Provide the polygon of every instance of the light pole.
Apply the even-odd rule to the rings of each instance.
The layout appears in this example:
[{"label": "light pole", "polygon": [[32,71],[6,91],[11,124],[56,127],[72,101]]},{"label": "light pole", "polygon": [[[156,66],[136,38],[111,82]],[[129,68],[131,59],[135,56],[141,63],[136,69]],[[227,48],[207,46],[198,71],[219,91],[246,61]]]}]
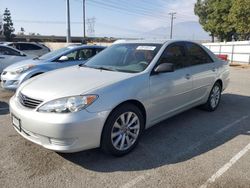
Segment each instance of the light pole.
[{"label": "light pole", "polygon": [[86,19],[86,0],[83,0],[83,37],[86,38],[86,26],[85,28],[86,24],[85,22],[87,21],[85,21]]},{"label": "light pole", "polygon": [[66,42],[69,43],[71,42],[71,38],[70,25],[70,7],[69,0],[66,0],[66,28],[67,32],[66,30],[67,33]]},{"label": "light pole", "polygon": [[171,16],[171,25],[170,38],[171,40],[173,37],[173,21],[176,17],[173,16],[177,14],[176,12],[173,12],[168,14]]}]

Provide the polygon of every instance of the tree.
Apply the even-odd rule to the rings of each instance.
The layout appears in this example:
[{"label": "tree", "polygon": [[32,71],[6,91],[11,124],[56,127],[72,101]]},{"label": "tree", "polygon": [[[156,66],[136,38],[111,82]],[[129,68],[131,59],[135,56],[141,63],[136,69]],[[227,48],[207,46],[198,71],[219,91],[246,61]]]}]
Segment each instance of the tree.
[{"label": "tree", "polygon": [[230,22],[229,19],[228,15],[232,6],[232,1],[234,0],[197,0],[197,2],[195,5],[195,9],[194,7],[195,14],[199,16],[199,21],[200,23],[207,32],[210,32],[212,37],[215,36],[221,41],[231,41],[233,36],[235,32],[234,28]]},{"label": "tree", "polygon": [[3,30],[5,31],[3,31],[6,41],[10,41],[14,38],[14,34],[13,33],[15,30],[13,26],[13,21],[12,23],[11,15],[10,11],[6,8],[4,13],[3,16],[4,16],[3,21]]},{"label": "tree", "polygon": [[233,25],[240,40],[249,40],[250,38],[250,0],[234,0],[230,11],[229,18],[230,21],[232,25]]},{"label": "tree", "polygon": [[212,42],[214,42],[214,37],[215,31],[212,27],[211,29],[207,24],[208,20],[208,15],[212,13],[212,8],[211,10],[210,5],[212,1],[210,0],[197,0],[197,4],[196,2],[194,9],[195,15],[197,15],[199,18],[199,22],[203,27],[205,31],[209,32],[211,37],[212,37]]},{"label": "tree", "polygon": [[24,35],[25,30],[22,26],[20,29],[20,34],[23,35]]}]

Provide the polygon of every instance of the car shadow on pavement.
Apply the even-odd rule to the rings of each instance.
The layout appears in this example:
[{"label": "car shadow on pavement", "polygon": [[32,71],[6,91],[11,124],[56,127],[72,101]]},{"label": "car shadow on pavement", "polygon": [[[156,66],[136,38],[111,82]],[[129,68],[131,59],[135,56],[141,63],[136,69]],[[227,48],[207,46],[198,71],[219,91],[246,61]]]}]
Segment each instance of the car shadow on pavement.
[{"label": "car shadow on pavement", "polygon": [[249,134],[250,129],[250,125],[248,122],[250,119],[250,110],[249,106],[250,102],[250,97],[230,94],[224,94],[219,108],[214,112],[207,112],[197,109],[192,109],[167,120],[162,122],[146,131],[141,138],[140,143],[133,152],[123,157],[118,158],[105,154],[99,149],[90,150],[71,154],[58,154],[61,156],[71,162],[89,170],[101,172],[128,171],[135,171],[152,169],[166,165],[182,162],[193,158],[216,148],[229,141],[235,137],[242,134]]},{"label": "car shadow on pavement", "polygon": [[3,115],[5,115],[9,113],[9,107],[8,103],[1,101],[0,102],[0,116]]}]

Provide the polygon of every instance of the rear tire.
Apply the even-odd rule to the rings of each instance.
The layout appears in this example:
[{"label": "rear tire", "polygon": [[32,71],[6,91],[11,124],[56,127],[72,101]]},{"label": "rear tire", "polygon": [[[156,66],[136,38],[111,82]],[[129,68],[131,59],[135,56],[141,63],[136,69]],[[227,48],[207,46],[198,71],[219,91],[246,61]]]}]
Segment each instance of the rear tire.
[{"label": "rear tire", "polygon": [[142,132],[144,128],[144,118],[142,114],[142,113],[138,107],[132,104],[125,104],[116,108],[109,116],[104,126],[101,143],[101,148],[107,153],[111,154],[115,156],[122,156],[127,154],[133,150],[136,146],[137,145]]},{"label": "rear tire", "polygon": [[204,110],[209,111],[211,112],[216,110],[218,107],[220,103],[221,97],[222,87],[220,83],[218,82],[216,82],[213,87],[209,95],[209,97],[207,101],[202,107]]}]

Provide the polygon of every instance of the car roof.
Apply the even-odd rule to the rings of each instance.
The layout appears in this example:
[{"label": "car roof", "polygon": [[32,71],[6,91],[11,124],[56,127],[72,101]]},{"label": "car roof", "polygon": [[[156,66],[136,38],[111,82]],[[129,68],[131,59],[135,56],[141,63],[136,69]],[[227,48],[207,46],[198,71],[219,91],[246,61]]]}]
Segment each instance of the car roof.
[{"label": "car roof", "polygon": [[173,40],[157,39],[156,40],[150,39],[143,39],[139,40],[118,40],[113,43],[114,44],[130,43],[135,44],[133,43],[138,44],[136,43],[141,44],[162,44],[162,45],[166,43],[181,42],[189,42],[198,44],[199,43],[189,40],[191,41],[185,40]]},{"label": "car roof", "polygon": [[150,40],[143,39],[139,40],[134,40],[130,39],[132,40],[118,40],[113,43],[114,44],[126,43],[145,44],[143,43],[148,44],[163,44],[169,41],[166,40],[159,40],[161,39],[157,40],[148,39]]},{"label": "car roof", "polygon": [[67,47],[67,48],[72,49],[77,49],[80,48],[78,49],[87,48],[98,48],[102,49],[107,48],[105,46],[93,45],[70,45],[68,46]]}]

